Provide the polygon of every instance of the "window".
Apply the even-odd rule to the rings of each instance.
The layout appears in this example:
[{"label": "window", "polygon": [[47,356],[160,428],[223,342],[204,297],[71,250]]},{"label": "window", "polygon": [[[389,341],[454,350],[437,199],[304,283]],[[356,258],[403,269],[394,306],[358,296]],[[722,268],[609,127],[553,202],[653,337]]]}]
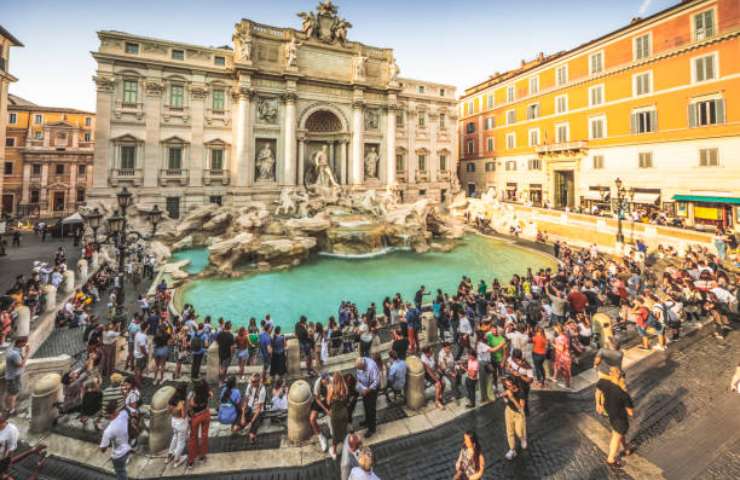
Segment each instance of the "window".
[{"label": "window", "polygon": [[516,171],[517,169],[517,165],[516,161],[510,160],[512,161],[508,161],[505,163],[505,167],[506,171]]},{"label": "window", "polygon": [[182,167],[182,147],[168,147],[168,162],[167,167],[169,170],[180,171]]},{"label": "window", "polygon": [[596,155],[592,157],[593,164],[592,162],[592,165],[594,170],[603,169],[604,167],[604,157],[601,155]]},{"label": "window", "polygon": [[423,85],[419,85],[417,88],[417,93],[420,94],[424,94],[425,92],[425,87]]},{"label": "window", "polygon": [[7,160],[4,164],[4,175],[12,175],[13,173],[13,166],[14,166],[13,162],[7,162]]},{"label": "window", "polygon": [[529,79],[529,94],[531,95],[535,94],[539,92],[539,77],[533,77]]},{"label": "window", "polygon": [[419,112],[418,117],[418,127],[421,128],[425,128],[426,126],[426,114],[423,112]]},{"label": "window", "polygon": [[92,137],[90,132],[85,132],[83,136],[83,138],[85,142],[90,142]]},{"label": "window", "polygon": [[542,167],[540,159],[529,159],[528,162],[528,170],[541,170]]},{"label": "window", "polygon": [[689,126],[692,127],[712,125],[720,124],[725,122],[725,109],[724,100],[720,98],[713,98],[715,99],[700,100],[689,104]]},{"label": "window", "polygon": [[603,58],[603,52],[596,52],[589,57],[589,63],[590,71],[591,75],[599,74],[599,73],[603,72],[604,65]]},{"label": "window", "polygon": [[692,78],[693,82],[700,82],[717,79],[716,54],[710,54],[700,57],[692,59]]},{"label": "window", "polygon": [[593,106],[600,105],[604,103],[604,85],[597,85],[589,88],[589,106]]},{"label": "window", "polygon": [[527,111],[527,119],[530,120],[535,119],[539,117],[539,104],[533,104],[528,106]]},{"label": "window", "polygon": [[633,75],[633,96],[638,96],[645,95],[651,93],[652,89],[652,77],[651,72],[644,72],[637,74]]},{"label": "window", "polygon": [[89,127],[90,126],[92,125],[92,118],[90,117],[86,117],[85,120],[85,126]]},{"label": "window", "polygon": [[419,196],[426,196],[427,192],[427,190],[425,189],[420,189],[419,192]]},{"label": "window", "polygon": [[85,201],[86,192],[84,188],[78,188],[76,192],[76,202],[80,203]]},{"label": "window", "polygon": [[137,55],[139,52],[139,44],[136,43],[126,42],[125,47],[125,53]]},{"label": "window", "polygon": [[81,175],[85,175],[86,173],[86,169],[87,165],[83,164],[79,164],[78,167],[78,174]]},{"label": "window", "polygon": [[718,167],[718,148],[708,148],[706,149],[699,149],[699,166],[704,167]]},{"label": "window", "polygon": [[182,85],[173,84],[170,88],[170,108],[177,109],[182,109],[184,102],[184,86]]},{"label": "window", "polygon": [[633,112],[631,116],[631,130],[633,134],[639,134],[655,132],[657,129],[657,111],[654,109],[647,109],[649,110],[644,110]]},{"label": "window", "polygon": [[494,106],[494,96],[491,94],[489,94],[487,98],[487,105],[489,109],[493,108]]},{"label": "window", "polygon": [[652,152],[640,152],[638,155],[638,168],[653,168],[653,157]]},{"label": "window", "polygon": [[486,117],[484,121],[484,129],[487,130],[494,128],[494,118],[492,117]]},{"label": "window", "polygon": [[174,219],[178,219],[180,215],[180,197],[166,197],[166,210],[170,218]]},{"label": "window", "polygon": [[13,137],[6,137],[6,141],[5,146],[8,147],[14,147],[15,145],[15,140],[17,140]]},{"label": "window", "polygon": [[215,56],[214,59],[214,64],[217,66],[224,66],[225,64],[225,57],[221,56]]},{"label": "window", "polygon": [[489,152],[493,152],[494,150],[494,138],[492,137],[488,137],[487,140],[487,151]]},{"label": "window", "polygon": [[562,124],[555,125],[556,137],[556,143],[565,143],[569,141],[569,125],[566,123]]},{"label": "window", "polygon": [[446,95],[446,90],[443,88],[442,87],[439,91],[440,95],[440,97],[445,97]]},{"label": "window", "polygon": [[509,150],[516,148],[516,134],[514,133],[508,133],[506,136],[506,148]]},{"label": "window", "polygon": [[474,122],[470,122],[466,124],[466,132],[467,134],[471,134],[475,132],[475,124]]},{"label": "window", "polygon": [[39,114],[35,114],[37,115],[34,115],[34,123],[38,124],[42,124],[43,122],[43,115]]},{"label": "window", "polygon": [[36,189],[30,191],[30,203],[35,204],[39,203],[40,201],[40,191]]},{"label": "window", "polygon": [[466,171],[470,173],[476,172],[475,171],[475,163],[471,162],[470,162],[466,164]]},{"label": "window", "polygon": [[539,145],[539,141],[540,131],[539,129],[533,129],[529,130],[529,146],[535,146]]},{"label": "window", "polygon": [[41,175],[42,171],[42,166],[43,165],[35,163],[37,164],[32,164],[32,175],[38,176],[36,175]]},{"label": "window", "polygon": [[173,60],[177,60],[181,61],[185,59],[185,54],[184,50],[177,49],[173,49],[171,52],[171,57]]},{"label": "window", "polygon": [[418,170],[421,172],[426,172],[427,170],[427,162],[426,155],[424,154],[420,154],[417,156],[418,164]]},{"label": "window", "polygon": [[494,172],[495,170],[495,162],[486,162],[485,167],[485,171],[488,172]]},{"label": "window", "polygon": [[466,153],[469,154],[473,154],[475,150],[475,142],[471,140],[466,143]]},{"label": "window", "polygon": [[405,119],[403,111],[398,111],[396,114],[396,123],[397,127],[404,127],[404,119]]},{"label": "window", "polygon": [[209,196],[209,203],[214,204],[220,206],[222,206],[222,196]]},{"label": "window", "polygon": [[447,156],[443,154],[439,156],[439,170],[445,173],[448,169],[447,160]]},{"label": "window", "polygon": [[439,125],[440,129],[446,129],[446,114],[442,113],[440,113],[439,118]]},{"label": "window", "polygon": [[568,108],[567,102],[568,98],[567,95],[562,95],[555,97],[555,110],[557,114],[559,114],[566,113]]},{"label": "window", "polygon": [[123,104],[128,105],[135,105],[138,100],[138,82],[135,80],[123,80]]},{"label": "window", "polygon": [[515,87],[513,86],[509,86],[507,89],[507,101],[509,102],[513,102],[515,99]]},{"label": "window", "polygon": [[224,165],[223,158],[224,150],[220,149],[212,149],[211,152],[211,164],[210,169],[213,171],[219,172],[223,170]]},{"label": "window", "polygon": [[556,84],[559,86],[565,85],[567,83],[568,79],[568,70],[567,65],[563,65],[559,67],[558,67],[556,71]]},{"label": "window", "polygon": [[589,139],[601,139],[606,137],[606,116],[601,116],[599,117],[595,117],[590,119],[589,124]]},{"label": "window", "polygon": [[474,102],[475,101],[471,100],[467,103],[467,106],[468,114],[473,114],[474,112]]},{"label": "window", "polygon": [[405,166],[404,155],[402,154],[396,154],[396,171],[397,173],[401,173],[405,172]]},{"label": "window", "polygon": [[130,171],[135,169],[136,163],[136,147],[132,145],[122,145],[121,148],[120,169]]},{"label": "window", "polygon": [[633,49],[633,54],[634,60],[639,60],[647,58],[650,56],[651,39],[650,34],[644,34],[644,35],[634,38]]},{"label": "window", "polygon": [[9,113],[9,124],[16,124],[17,120],[17,114],[15,113]]},{"label": "window", "polygon": [[65,165],[63,164],[56,164],[55,167],[55,174],[58,175],[64,175],[65,171]]},{"label": "window", "polygon": [[512,124],[516,123],[516,111],[514,110],[510,110],[508,111],[507,112],[507,124]]},{"label": "window", "polygon": [[43,140],[44,136],[44,132],[41,130],[36,130],[34,134],[34,138],[37,140]]},{"label": "window", "polygon": [[694,37],[698,41],[714,36],[715,32],[713,10],[709,10],[698,14],[693,17]]}]

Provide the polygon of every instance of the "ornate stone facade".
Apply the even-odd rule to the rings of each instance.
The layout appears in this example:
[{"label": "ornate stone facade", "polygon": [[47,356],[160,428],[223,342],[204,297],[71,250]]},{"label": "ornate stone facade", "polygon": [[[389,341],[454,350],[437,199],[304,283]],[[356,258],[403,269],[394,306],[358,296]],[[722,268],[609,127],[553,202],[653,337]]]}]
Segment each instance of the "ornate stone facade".
[{"label": "ornate stone facade", "polygon": [[109,31],[98,32],[101,43],[96,53],[97,116],[94,197],[107,199],[120,185],[129,185],[144,203],[168,209],[174,217],[208,202],[239,205],[252,199],[277,199],[282,188],[305,185],[306,172],[315,172],[314,157],[322,150],[337,182],[348,191],[396,184],[405,202],[424,197],[443,202],[451,198],[457,166],[456,98],[453,86],[399,78],[399,71],[392,50],[372,47],[347,39],[351,24],[339,16],[336,6],[325,0],[312,12],[301,13],[302,30],[272,27],[243,19],[235,25],[232,47],[207,48]]}]

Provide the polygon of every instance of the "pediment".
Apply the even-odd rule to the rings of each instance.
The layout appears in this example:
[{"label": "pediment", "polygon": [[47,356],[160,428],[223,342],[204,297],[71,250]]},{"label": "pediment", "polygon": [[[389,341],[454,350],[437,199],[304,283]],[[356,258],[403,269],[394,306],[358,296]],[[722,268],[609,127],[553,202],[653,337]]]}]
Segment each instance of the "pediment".
[{"label": "pediment", "polygon": [[186,140],[178,136],[174,135],[174,136],[169,137],[161,141],[161,143],[166,144],[188,144],[190,143]]},{"label": "pediment", "polygon": [[112,142],[125,143],[143,143],[143,140],[140,139],[130,134],[124,134],[117,137],[111,139]]}]

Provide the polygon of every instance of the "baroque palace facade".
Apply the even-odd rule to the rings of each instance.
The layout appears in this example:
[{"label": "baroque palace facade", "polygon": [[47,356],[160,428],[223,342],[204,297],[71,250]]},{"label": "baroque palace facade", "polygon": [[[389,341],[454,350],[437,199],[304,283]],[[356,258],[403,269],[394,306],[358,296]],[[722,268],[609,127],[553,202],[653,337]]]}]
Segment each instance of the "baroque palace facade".
[{"label": "baroque palace facade", "polygon": [[687,0],[644,19],[635,19],[629,25],[573,49],[548,56],[542,54],[514,70],[497,74],[465,91],[461,99],[459,125],[462,185],[470,193],[495,188],[498,199],[559,208],[600,207],[608,210],[615,199],[617,177],[631,190],[628,201],[648,209],[663,209],[692,223],[735,226],[740,222],[740,3],[736,0]]},{"label": "baroque palace facade", "polygon": [[392,49],[372,47],[346,39],[350,26],[330,0],[325,0],[312,12],[302,12],[302,30],[262,25],[243,18],[233,32],[233,47],[203,47],[109,31],[99,31],[100,47],[93,55],[97,63],[97,118],[94,179],[92,197],[107,198],[124,184],[134,191],[142,205],[164,207],[173,218],[194,207],[210,203],[240,204],[252,199],[273,200],[283,188],[304,186],[312,174],[316,154],[323,150],[338,183],[349,190],[382,189],[392,185],[407,202],[422,197],[443,202],[450,197],[456,180],[457,158],[457,104],[455,87],[401,78]]}]

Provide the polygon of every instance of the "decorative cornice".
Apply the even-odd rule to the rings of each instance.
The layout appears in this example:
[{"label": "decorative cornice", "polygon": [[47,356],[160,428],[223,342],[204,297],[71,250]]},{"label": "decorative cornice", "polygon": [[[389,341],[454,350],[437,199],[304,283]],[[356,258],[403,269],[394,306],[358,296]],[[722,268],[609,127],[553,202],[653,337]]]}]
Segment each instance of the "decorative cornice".
[{"label": "decorative cornice", "polygon": [[208,93],[208,89],[205,85],[199,84],[194,84],[196,85],[191,85],[190,89],[191,97],[195,99],[203,99],[207,97]]},{"label": "decorative cornice", "polygon": [[105,76],[93,76],[93,81],[95,82],[97,91],[100,92],[104,92],[109,93],[113,92],[115,84],[115,80],[111,77]]},{"label": "decorative cornice", "polygon": [[164,89],[164,85],[158,80],[147,79],[144,83],[145,90],[148,96],[155,97],[161,96]]}]

